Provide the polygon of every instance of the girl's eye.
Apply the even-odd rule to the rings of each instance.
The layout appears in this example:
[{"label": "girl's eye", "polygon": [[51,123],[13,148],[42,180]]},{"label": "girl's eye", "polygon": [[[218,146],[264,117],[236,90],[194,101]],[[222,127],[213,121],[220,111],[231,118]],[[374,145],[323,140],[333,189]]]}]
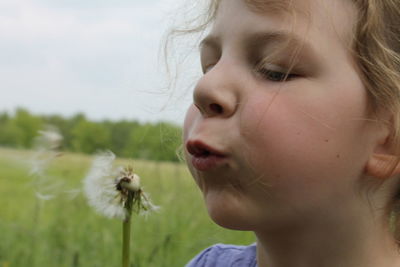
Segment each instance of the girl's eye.
[{"label": "girl's eye", "polygon": [[287,72],[276,71],[264,68],[262,68],[258,71],[262,76],[262,77],[274,82],[281,82],[290,80],[296,77],[297,76],[296,74],[286,73]]}]

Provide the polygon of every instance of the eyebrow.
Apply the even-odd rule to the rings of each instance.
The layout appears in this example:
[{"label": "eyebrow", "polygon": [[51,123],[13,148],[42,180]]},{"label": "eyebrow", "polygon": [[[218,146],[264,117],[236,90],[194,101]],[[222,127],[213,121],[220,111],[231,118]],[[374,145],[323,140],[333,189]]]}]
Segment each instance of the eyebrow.
[{"label": "eyebrow", "polygon": [[252,11],[257,12],[279,12],[286,11],[288,7],[292,5],[292,0],[243,0],[246,4]]},{"label": "eyebrow", "polygon": [[[292,33],[283,31],[268,31],[264,32],[255,32],[244,35],[245,46],[243,46],[247,49],[256,50],[264,46],[274,44],[285,44],[287,45],[286,49],[299,49],[298,57],[299,56],[303,55],[315,61],[318,54],[311,44],[306,41],[305,38],[302,38]],[[201,49],[206,46],[215,49],[220,49],[221,45],[220,37],[212,34],[210,34],[200,42],[199,47]]]}]

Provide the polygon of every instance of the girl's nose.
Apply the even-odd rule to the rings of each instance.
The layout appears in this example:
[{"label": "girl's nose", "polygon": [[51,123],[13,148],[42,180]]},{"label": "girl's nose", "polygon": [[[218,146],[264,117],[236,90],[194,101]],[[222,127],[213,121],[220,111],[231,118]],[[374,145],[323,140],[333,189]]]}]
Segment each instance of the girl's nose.
[{"label": "girl's nose", "polygon": [[238,95],[237,86],[231,76],[227,72],[223,73],[222,69],[217,69],[218,66],[216,66],[205,74],[199,81],[195,88],[193,97],[194,99],[194,104],[200,111],[203,117],[230,117],[236,112]]}]

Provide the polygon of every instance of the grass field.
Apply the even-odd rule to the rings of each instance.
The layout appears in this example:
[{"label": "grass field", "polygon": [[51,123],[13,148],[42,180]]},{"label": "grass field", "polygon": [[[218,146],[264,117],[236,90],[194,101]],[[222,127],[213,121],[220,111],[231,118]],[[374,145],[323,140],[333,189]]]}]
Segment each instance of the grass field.
[{"label": "grass field", "polygon": [[[108,219],[94,212],[86,203],[85,197],[81,192],[73,198],[65,193],[59,193],[55,198],[46,201],[35,198],[35,191],[30,177],[27,162],[33,152],[0,148],[0,267],[78,267],[107,267],[120,266],[121,250],[121,221],[113,219]],[[133,161],[134,168],[141,177],[144,188],[151,196],[155,204],[161,207],[160,211],[151,215],[147,218],[134,216],[132,226],[131,266],[152,267],[167,267],[184,266],[194,255],[211,244],[222,243],[249,244],[255,240],[251,233],[225,230],[213,224],[207,215],[199,192],[183,164],[159,163],[144,161]],[[85,175],[91,163],[91,157],[78,154],[65,154],[53,162],[48,171],[54,183],[62,183],[64,189],[80,189]]]}]

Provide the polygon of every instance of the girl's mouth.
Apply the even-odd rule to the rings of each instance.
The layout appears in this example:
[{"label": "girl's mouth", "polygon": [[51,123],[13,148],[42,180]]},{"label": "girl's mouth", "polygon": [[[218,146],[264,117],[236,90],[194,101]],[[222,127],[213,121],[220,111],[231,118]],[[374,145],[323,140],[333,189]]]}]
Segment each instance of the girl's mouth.
[{"label": "girl's mouth", "polygon": [[186,144],[186,148],[188,152],[192,155],[191,164],[192,162],[193,167],[200,171],[209,171],[214,169],[226,162],[227,156],[223,153],[213,148],[198,140],[189,140]]}]

